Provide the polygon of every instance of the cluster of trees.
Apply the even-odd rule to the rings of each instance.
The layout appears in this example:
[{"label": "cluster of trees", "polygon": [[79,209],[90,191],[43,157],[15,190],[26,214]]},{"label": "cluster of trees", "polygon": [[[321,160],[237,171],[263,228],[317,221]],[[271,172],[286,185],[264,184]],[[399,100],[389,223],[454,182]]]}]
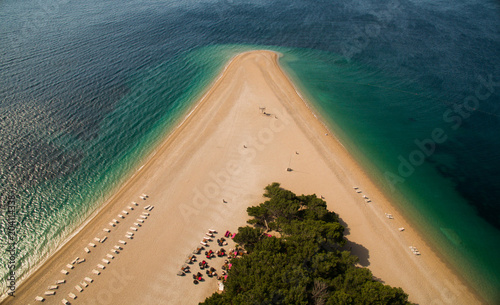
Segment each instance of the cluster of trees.
[{"label": "cluster of trees", "polygon": [[252,226],[240,227],[234,240],[245,248],[248,253],[241,258],[232,260],[232,265],[223,293],[215,293],[204,301],[203,305],[222,304],[395,304],[409,304],[407,294],[400,288],[394,288],[376,281],[369,269],[356,266],[358,258],[342,248],[346,241],[343,234],[344,230],[336,214],[327,210],[326,202],[314,195],[303,195],[299,196],[288,190],[281,188],[279,183],[273,183],[265,188],[264,196],[268,198],[264,203],[247,209],[249,216],[254,217],[247,222]]}]

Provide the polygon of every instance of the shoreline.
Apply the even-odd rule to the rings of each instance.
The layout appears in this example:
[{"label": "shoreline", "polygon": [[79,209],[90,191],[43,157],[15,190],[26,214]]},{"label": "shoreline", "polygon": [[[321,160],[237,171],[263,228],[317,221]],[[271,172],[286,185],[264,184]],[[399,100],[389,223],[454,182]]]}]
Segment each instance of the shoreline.
[{"label": "shoreline", "polygon": [[[150,151],[143,156],[138,163],[139,164],[123,177],[123,183],[119,184],[107,191],[107,199],[94,211],[66,237],[62,241],[58,246],[47,254],[44,259],[37,263],[33,269],[24,274],[18,279],[17,278],[16,286],[20,286],[34,274],[38,272],[40,268],[54,257],[68,243],[79,233],[84,230],[86,226],[91,225],[93,220],[109,205],[122,189],[126,188],[128,184],[131,184],[134,179],[146,165],[150,162],[172,134],[185,123],[186,120],[192,115],[209,92],[209,90],[223,75],[230,63],[237,55],[235,55],[228,61],[217,75],[219,75],[206,87],[208,88],[201,92],[201,98],[196,99],[180,116],[176,118],[172,128],[166,130],[165,135],[150,150]],[[7,293],[0,295],[0,304],[8,297]]]},{"label": "shoreline", "polygon": [[[156,144],[138,163],[139,165],[134,168],[122,178],[124,182],[114,187],[107,191],[107,199],[79,225],[66,237],[62,241],[58,247],[49,252],[44,259],[37,263],[33,269],[24,274],[18,279],[17,278],[16,286],[20,286],[34,274],[36,274],[43,265],[54,258],[61,249],[67,244],[79,233],[87,226],[92,224],[92,222],[108,205],[112,203],[114,198],[118,195],[121,190],[127,187],[147,164],[154,158],[157,153],[173,133],[184,124],[187,119],[192,115],[209,92],[211,87],[223,76],[224,72],[236,55],[231,58],[225,65],[218,75],[207,87],[208,88],[201,93],[201,97],[194,102],[177,118],[175,120],[174,127],[166,131],[166,134]],[[0,296],[0,304],[9,297],[6,293]]]},{"label": "shoreline", "polygon": [[[135,199],[144,191],[152,196],[145,202],[156,201],[152,215],[161,214],[160,221],[151,216],[152,227],[147,236],[138,236],[149,228],[147,224],[137,232],[137,237],[107,269],[129,266],[140,275],[142,269],[128,265],[134,262],[149,270],[157,272],[170,272],[183,263],[182,256],[196,244],[196,236],[200,236],[209,224],[219,226],[226,225],[233,230],[245,223],[246,215],[245,206],[258,204],[264,187],[275,179],[285,187],[299,194],[320,193],[326,195],[327,205],[347,223],[349,231],[347,238],[363,252],[362,247],[370,251],[366,259],[373,274],[392,286],[401,286],[410,296],[409,300],[422,302],[440,300],[447,289],[446,297],[453,296],[464,303],[480,303],[471,291],[462,285],[455,274],[427,247],[425,242],[394,209],[384,194],[379,191],[367,175],[317,115],[281,68],[276,53],[267,51],[244,52],[232,58],[199,101],[193,104],[175,127],[145,159],[138,168],[96,212],[50,257],[23,284],[33,283],[27,290],[20,286],[18,290],[27,300],[43,293],[42,288],[74,254],[81,253],[81,246],[100,230],[114,214]],[[194,286],[189,281],[180,281],[175,277],[165,276],[166,284],[162,290],[174,290],[166,294],[175,297],[181,297]],[[218,185],[220,196],[229,195],[241,202],[229,209],[220,203],[204,203],[215,199],[207,195],[206,189]],[[283,163],[284,153],[292,162],[294,142],[285,141],[300,132],[306,139],[299,139],[301,151],[291,167],[298,169],[289,174],[284,171],[288,158]],[[265,117],[255,109],[249,118],[242,115],[249,113],[246,108],[253,98],[265,100],[275,117]],[[387,262],[395,259],[400,267],[408,265],[417,273],[417,282],[430,282],[429,274],[436,276],[431,284],[415,287],[414,274],[400,278],[402,271]],[[327,182],[317,183],[308,171],[311,160],[301,160],[302,154],[322,158],[311,165],[327,181],[336,181],[340,184],[333,187]],[[98,297],[103,290],[94,290],[107,285],[100,278],[114,279],[104,269],[102,276],[87,288],[91,292],[79,294],[78,300],[89,300],[92,289]],[[169,265],[160,270],[154,262],[138,263],[131,253],[139,254],[150,248],[149,258],[160,258]],[[130,280],[122,283],[120,293],[110,293],[114,302],[141,297],[124,289],[132,285]],[[419,257],[392,245],[406,243],[412,239],[423,255]],[[390,210],[398,224],[407,226],[405,232],[395,232],[393,224],[384,219],[384,210]],[[361,197],[354,194],[353,186],[360,186],[374,201],[369,205],[364,205]],[[154,252],[155,247],[171,249],[172,245],[186,250],[168,255]],[[168,219],[168,229],[189,240],[165,235],[162,218]],[[252,90],[263,84],[268,86],[263,99]],[[157,233],[168,246],[158,246],[150,236]],[[155,281],[143,274],[141,287],[147,290],[148,283]],[[411,296],[413,288],[422,293],[430,285],[432,289],[423,296]],[[253,142],[248,149],[236,148],[235,144],[246,143],[253,138]],[[335,193],[332,188],[341,193],[343,203],[333,202]],[[267,77],[263,80],[247,79],[247,74],[260,75]],[[190,296],[193,301],[200,298],[213,288]],[[393,259],[386,259],[386,244],[393,253]],[[238,100],[238,110],[228,101],[229,97]],[[179,178],[166,175],[162,169],[178,174]],[[364,216],[368,224],[358,223],[358,215]],[[200,210],[210,215],[205,219],[200,216]],[[244,124],[255,122],[252,131]],[[167,195],[179,203],[173,204],[166,199]],[[234,82],[229,75],[243,77]],[[275,74],[268,74],[265,68],[272,68]],[[379,237],[384,243],[373,240],[373,236]],[[212,118],[220,123],[221,127],[212,123]],[[149,182],[155,177],[162,182]],[[246,122],[240,124],[233,116]],[[104,255],[105,251],[97,249],[97,253]],[[223,176],[230,178],[219,183]],[[449,283],[438,283],[449,278]],[[235,167],[245,171],[238,173]],[[221,216],[221,208],[227,212]],[[187,158],[186,151],[193,153]],[[223,139],[232,139],[231,144]],[[228,85],[239,85],[237,89]],[[163,277],[155,273],[156,279]],[[169,160],[178,164],[170,165]],[[203,136],[213,136],[209,140]]]},{"label": "shoreline", "polygon": [[[415,236],[415,240],[422,240],[428,250],[430,249],[436,260],[442,265],[449,269],[452,274],[459,279],[459,286],[465,286],[478,300],[481,304],[489,304],[486,298],[480,294],[476,288],[467,281],[464,274],[459,271],[457,266],[451,263],[447,255],[440,252],[434,249],[433,245],[439,241],[428,237],[422,238],[423,232],[416,222],[406,216],[401,216],[406,214],[401,206],[394,205],[393,202],[400,200],[406,200],[403,195],[395,193],[391,194],[386,191],[379,191],[381,188],[377,189],[387,203],[385,206],[392,210],[393,215],[397,214],[399,219],[405,224],[405,232],[409,227],[413,231],[412,236]],[[352,160],[354,164],[363,174],[372,185],[376,187],[379,186],[376,181],[382,177],[371,173],[367,170],[365,164],[370,162],[352,154],[348,148],[342,144],[343,138],[338,137],[336,133],[330,131],[334,129],[329,125],[330,121],[322,115],[320,111],[309,101],[313,98],[307,94],[302,95],[300,92],[300,86],[297,86],[297,80],[289,74],[285,68],[280,65],[278,60],[278,65],[295,89],[296,93],[303,101],[306,106],[317,120],[328,130],[329,134]]]}]

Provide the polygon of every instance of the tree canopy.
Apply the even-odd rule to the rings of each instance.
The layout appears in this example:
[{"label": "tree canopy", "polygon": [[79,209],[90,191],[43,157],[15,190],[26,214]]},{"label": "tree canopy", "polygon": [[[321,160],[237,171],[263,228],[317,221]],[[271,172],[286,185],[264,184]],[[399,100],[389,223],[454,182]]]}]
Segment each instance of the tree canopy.
[{"label": "tree canopy", "polygon": [[247,254],[232,261],[223,293],[215,293],[201,304],[207,305],[220,304],[320,304],[328,305],[341,304],[409,304],[407,294],[400,288],[394,288],[375,280],[370,270],[356,265],[358,258],[342,248],[346,241],[343,233],[344,229],[335,213],[327,210],[326,202],[315,195],[297,195],[290,191],[282,188],[279,183],[272,183],[265,188],[264,197],[269,198],[265,202],[247,209],[248,214],[252,217],[248,222],[251,226],[240,227],[234,240],[245,248]]}]

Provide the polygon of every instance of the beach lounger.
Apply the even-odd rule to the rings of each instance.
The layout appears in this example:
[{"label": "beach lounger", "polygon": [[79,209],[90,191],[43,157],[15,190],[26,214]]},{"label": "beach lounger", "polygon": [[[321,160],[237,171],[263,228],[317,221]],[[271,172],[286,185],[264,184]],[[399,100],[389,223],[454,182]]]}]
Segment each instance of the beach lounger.
[{"label": "beach lounger", "polygon": [[138,206],[138,203],[137,202],[133,202],[131,203],[135,206]]},{"label": "beach lounger", "polygon": [[83,258],[78,260],[75,262],[79,264],[85,262],[86,261],[85,258]]},{"label": "beach lounger", "polygon": [[100,272],[98,270],[94,269],[93,268],[92,273],[93,273],[97,275],[100,275]]},{"label": "beach lounger", "polygon": [[356,190],[357,193],[361,193],[363,191],[359,190]]},{"label": "beach lounger", "polygon": [[58,285],[66,283],[66,280],[58,280],[57,279],[56,284],[58,284]]},{"label": "beach lounger", "polygon": [[92,281],[94,280],[89,277],[85,277],[84,280],[90,283],[94,282]]},{"label": "beach lounger", "polygon": [[211,233],[214,234],[212,233],[217,233],[217,231],[213,229],[210,229],[208,230],[210,234]]},{"label": "beach lounger", "polygon": [[143,219],[147,219],[147,216],[143,215],[139,216]]},{"label": "beach lounger", "polygon": [[42,297],[40,296],[36,296],[38,297],[35,297],[35,301],[43,302],[46,300]]},{"label": "beach lounger", "polygon": [[129,235],[134,236],[134,233],[130,232],[126,232],[128,236]]},{"label": "beach lounger", "polygon": [[101,269],[105,269],[105,266],[101,264],[97,264],[97,267]]},{"label": "beach lounger", "polygon": [[69,301],[65,300],[67,299],[63,299],[61,300],[62,304],[66,305],[70,305]]},{"label": "beach lounger", "polygon": [[411,246],[409,247],[413,254],[418,255],[420,255],[420,253],[416,247]]},{"label": "beach lounger", "polygon": [[63,274],[67,275],[69,272],[66,270],[62,269],[60,272]]},{"label": "beach lounger", "polygon": [[82,292],[83,290],[83,289],[80,285],[76,285],[75,288],[77,291]]},{"label": "beach lounger", "polygon": [[135,237],[128,235],[124,236],[129,239],[133,239]]},{"label": "beach lounger", "polygon": [[69,293],[68,296],[73,299],[76,299],[77,297],[75,294],[71,293]]},{"label": "beach lounger", "polygon": [[180,271],[176,274],[179,276],[183,276],[186,274],[182,271]]},{"label": "beach lounger", "polygon": [[141,213],[143,214],[141,215],[150,216],[150,213],[144,212]]},{"label": "beach lounger", "polygon": [[108,232],[108,233],[112,231],[111,230],[107,228],[104,228],[103,231]]},{"label": "beach lounger", "polygon": [[75,267],[71,264],[67,264],[66,267],[70,269],[73,269]]},{"label": "beach lounger", "polygon": [[203,237],[203,240],[207,241],[211,241],[211,238],[209,237]]},{"label": "beach lounger", "polygon": [[91,252],[86,246],[84,249],[85,252],[90,253]]},{"label": "beach lounger", "polygon": [[126,245],[126,242],[122,240],[119,240],[118,242],[124,245]]},{"label": "beach lounger", "polygon": [[97,242],[100,242],[101,239],[97,237],[96,237],[93,239]]},{"label": "beach lounger", "polygon": [[146,197],[142,196],[140,196],[141,199],[146,200]]},{"label": "beach lounger", "polygon": [[75,264],[79,259],[79,257],[76,257],[71,263],[71,264]]},{"label": "beach lounger", "polygon": [[150,205],[148,205],[143,208],[146,210],[152,206]]},{"label": "beach lounger", "polygon": [[110,254],[106,254],[106,258],[107,257],[111,259],[114,259],[114,256]]},{"label": "beach lounger", "polygon": [[117,245],[115,245],[114,248],[118,250],[123,250],[123,248]]},{"label": "beach lounger", "polygon": [[119,223],[120,222],[115,219],[113,219],[112,222],[116,224],[117,224]]},{"label": "beach lounger", "polygon": [[128,211],[122,210],[122,213],[126,215],[130,214],[127,212]]},{"label": "beach lounger", "polygon": [[83,281],[79,283],[81,284],[79,285],[83,286],[83,288],[89,287],[88,286],[88,284],[84,281]]},{"label": "beach lounger", "polygon": [[118,213],[118,217],[124,219],[125,217],[123,215],[119,214]]},{"label": "beach lounger", "polygon": [[135,226],[141,227],[142,225],[138,223],[134,223]]},{"label": "beach lounger", "polygon": [[104,236],[100,242],[103,243],[107,240],[107,236],[105,236],[105,238]]},{"label": "beach lounger", "polygon": [[199,243],[204,246],[207,246],[208,244],[202,241]]},{"label": "beach lounger", "polygon": [[96,247],[96,244],[92,243],[89,243],[88,246],[92,247]]},{"label": "beach lounger", "polygon": [[52,285],[47,288],[50,290],[54,290],[58,289],[58,285]]},{"label": "beach lounger", "polygon": [[406,229],[404,227],[401,227],[397,229],[402,232],[403,231]]},{"label": "beach lounger", "polygon": [[110,264],[110,261],[106,259],[102,259],[101,261],[107,264]]},{"label": "beach lounger", "polygon": [[55,295],[57,293],[54,291],[46,291],[44,294],[47,296]]},{"label": "beach lounger", "polygon": [[135,227],[130,227],[130,229],[134,231],[138,231],[139,230]]},{"label": "beach lounger", "polygon": [[144,193],[141,195],[147,198],[150,197],[146,194]]},{"label": "beach lounger", "polygon": [[113,227],[117,226],[115,224],[115,223],[110,222],[109,225]]},{"label": "beach lounger", "polygon": [[144,223],[144,220],[142,219],[137,219],[138,222],[143,223]]},{"label": "beach lounger", "polygon": [[111,249],[111,253],[112,252],[116,254],[120,254],[119,253],[117,250],[113,249]]},{"label": "beach lounger", "polygon": [[130,206],[126,207],[130,210],[134,210],[134,208]]},{"label": "beach lounger", "polygon": [[214,237],[214,235],[212,233],[208,232],[204,234],[210,237]]},{"label": "beach lounger", "polygon": [[152,211],[152,210],[154,207],[155,206],[151,206],[146,210],[151,211]]}]

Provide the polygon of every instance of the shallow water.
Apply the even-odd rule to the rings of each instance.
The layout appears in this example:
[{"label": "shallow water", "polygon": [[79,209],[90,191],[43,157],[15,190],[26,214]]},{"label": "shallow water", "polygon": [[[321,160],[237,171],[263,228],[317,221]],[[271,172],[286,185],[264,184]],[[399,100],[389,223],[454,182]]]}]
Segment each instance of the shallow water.
[{"label": "shallow water", "polygon": [[[251,1],[241,0],[207,1],[118,0],[104,1],[36,0],[0,1],[0,187],[4,209],[9,195],[15,196],[16,218],[16,267],[19,275],[28,271],[108,198],[109,192],[122,183],[208,86],[230,57],[241,51],[258,48],[272,49],[283,53],[281,63],[349,150],[364,165],[410,220],[433,241],[433,245],[493,304],[498,300],[500,266],[494,255],[500,246],[499,233],[500,162],[498,134],[500,130],[500,61],[499,2],[457,1],[337,1],[334,5],[329,1]],[[434,130],[442,130],[440,144],[419,146],[417,142],[432,139]],[[3,254],[9,226],[4,216],[1,228]],[[7,255],[3,255],[0,272],[5,279]],[[415,163],[411,166],[402,166],[403,160]]]}]

